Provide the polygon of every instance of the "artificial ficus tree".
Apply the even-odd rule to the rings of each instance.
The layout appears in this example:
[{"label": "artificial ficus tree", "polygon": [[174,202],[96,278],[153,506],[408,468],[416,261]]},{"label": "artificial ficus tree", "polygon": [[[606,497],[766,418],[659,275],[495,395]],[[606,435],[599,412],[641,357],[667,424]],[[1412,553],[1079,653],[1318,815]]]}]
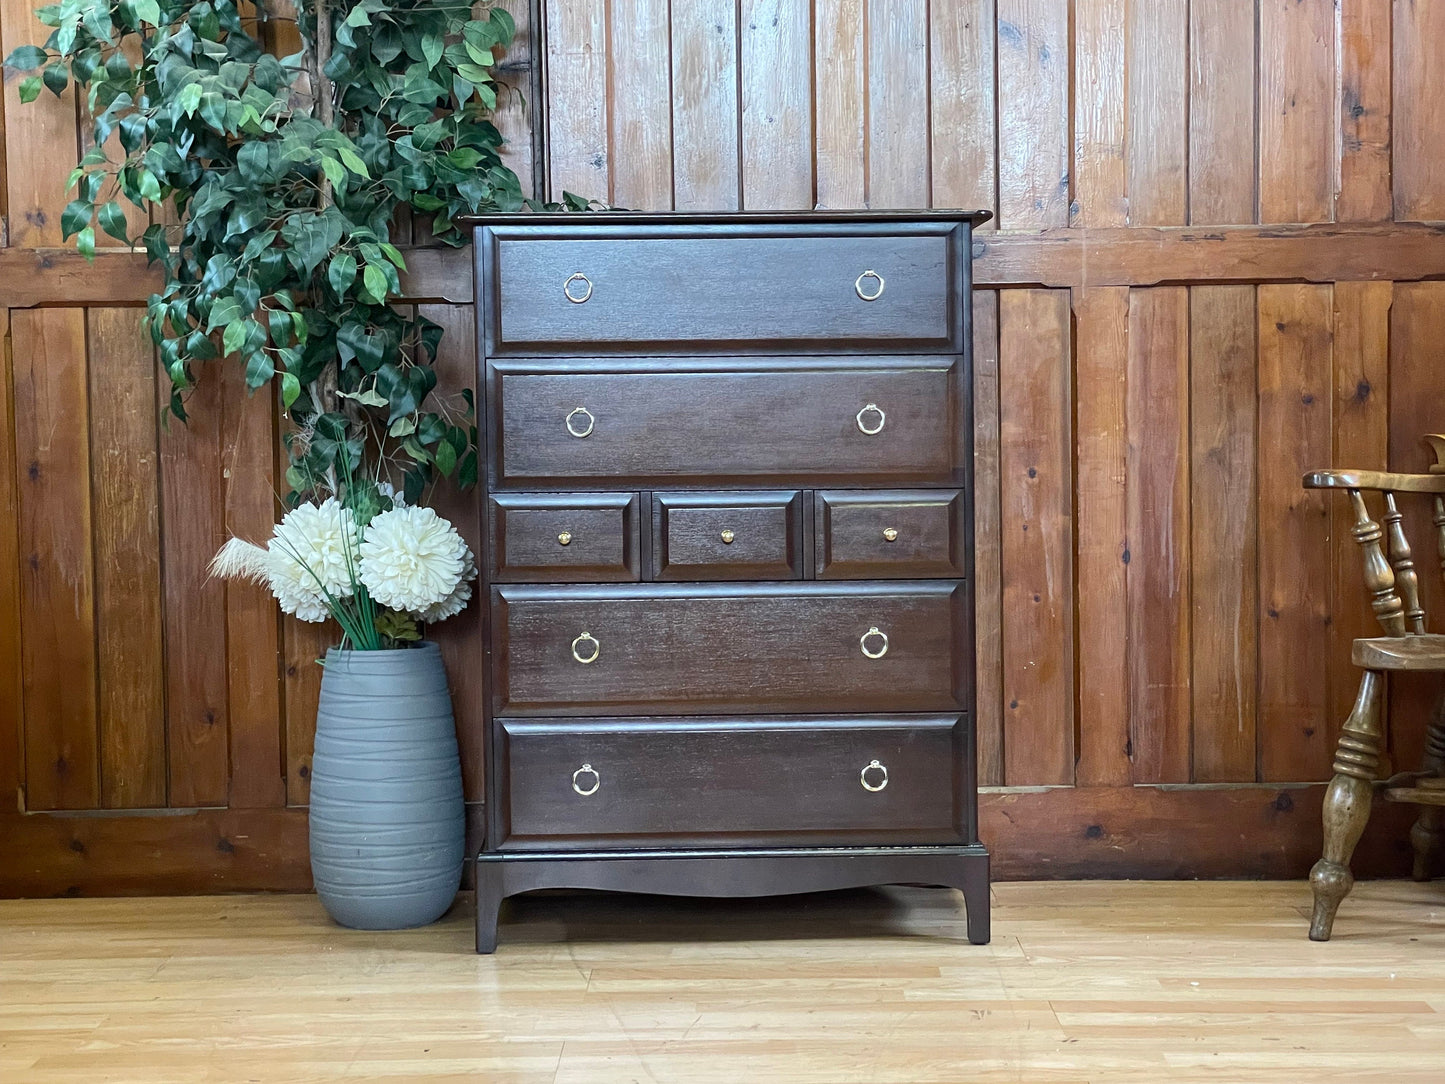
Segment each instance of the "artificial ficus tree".
[{"label": "artificial ficus tree", "polygon": [[[489,118],[498,103],[493,58],[516,33],[512,17],[502,8],[425,0],[311,0],[297,11],[268,0],[264,8],[239,7],[231,0],[62,0],[36,12],[53,31],[44,45],[17,48],[5,63],[26,75],[18,88],[22,102],[75,85],[87,104],[93,144],[70,177],[76,196],[63,211],[62,229],[93,257],[98,231],[141,246],[164,273],[164,286],[150,299],[145,320],[172,383],[171,412],[184,421],[186,397],[211,362],[236,360],[253,390],[274,386],[293,423],[287,479],[293,499],[328,492],[360,504],[390,505],[385,482],[399,485],[413,504],[439,474],[468,485],[477,479],[477,432],[470,392],[452,402],[435,394],[439,325],[394,308],[405,259],[391,239],[400,210],[410,208],[416,228],[449,245],[466,242],[454,221],[464,213],[537,209],[501,158],[502,137]],[[295,56],[275,57],[264,49],[267,24],[295,21],[304,46]],[[151,212],[154,223],[138,238],[129,237],[121,200]],[[561,207],[584,210],[587,202],[567,194]]]}]

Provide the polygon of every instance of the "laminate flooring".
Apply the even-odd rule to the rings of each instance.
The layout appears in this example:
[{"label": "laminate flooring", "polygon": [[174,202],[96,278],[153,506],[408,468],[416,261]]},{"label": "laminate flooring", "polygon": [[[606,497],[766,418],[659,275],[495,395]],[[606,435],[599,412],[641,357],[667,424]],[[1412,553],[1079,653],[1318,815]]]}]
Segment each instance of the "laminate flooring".
[{"label": "laminate flooring", "polygon": [[582,894],[526,896],[507,904],[496,956],[474,956],[469,899],[432,928],[388,934],[347,931],[330,924],[314,896],[0,901],[0,1082],[141,1082],[483,1081],[492,1084],[786,1082],[790,1084],[982,1082],[1142,1082],[1445,1081],[1445,883],[1362,882],[1342,908],[1332,943],[1306,941],[1309,888],[1301,882],[1044,882],[995,885],[992,945],[967,944],[960,896],[943,890],[894,888],[765,900],[711,901]]}]

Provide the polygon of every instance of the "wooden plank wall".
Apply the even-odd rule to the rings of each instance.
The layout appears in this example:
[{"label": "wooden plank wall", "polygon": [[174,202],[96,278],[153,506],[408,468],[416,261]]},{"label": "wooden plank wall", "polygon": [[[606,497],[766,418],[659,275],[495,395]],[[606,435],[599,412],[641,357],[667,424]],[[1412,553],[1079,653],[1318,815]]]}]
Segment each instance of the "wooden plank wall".
[{"label": "wooden plank wall", "polygon": [[[543,50],[520,43],[505,64],[519,88],[539,62],[546,75],[543,188],[645,210],[961,206],[995,213],[978,244],[975,350],[980,748],[984,832],[1003,875],[1299,875],[1314,855],[1320,788],[1356,680],[1347,645],[1372,625],[1340,502],[1299,489],[1300,473],[1323,464],[1422,469],[1421,432],[1445,429],[1445,113],[1445,4],[1388,0],[537,0]],[[3,103],[5,249],[0,250],[0,707],[0,891],[94,891],[305,886],[305,802],[322,630],[278,619],[263,593],[205,581],[203,563],[229,532],[262,536],[272,518],[279,421],[267,400],[244,398],[231,375],[202,386],[184,428],[157,422],[164,381],[134,323],[147,281],[122,254],[85,265],[57,250],[61,182],[79,138],[74,103],[19,106],[10,80]],[[474,369],[465,255],[413,253],[412,295],[448,332],[444,380],[461,387]],[[480,796],[473,616],[445,627],[470,797]],[[1411,680],[1392,687],[1391,758],[1405,768],[1421,755],[1423,714],[1440,685]],[[529,176],[536,103],[512,95],[501,118],[519,172]],[[39,35],[26,0],[0,0],[0,43],[6,51]],[[449,495],[444,509],[472,531],[474,503]],[[1396,838],[1363,868],[1394,869],[1403,845]],[[1425,577],[1436,616],[1445,597],[1438,577]],[[1423,513],[1413,510],[1417,547],[1428,546]],[[526,30],[531,4],[508,0]]]}]

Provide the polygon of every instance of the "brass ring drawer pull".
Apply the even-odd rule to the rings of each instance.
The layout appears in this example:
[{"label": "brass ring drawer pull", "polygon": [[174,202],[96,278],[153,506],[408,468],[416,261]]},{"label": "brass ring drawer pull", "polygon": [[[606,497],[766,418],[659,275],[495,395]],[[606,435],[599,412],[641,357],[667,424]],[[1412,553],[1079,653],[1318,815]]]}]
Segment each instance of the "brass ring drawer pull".
[{"label": "brass ring drawer pull", "polygon": [[[585,763],[572,774],[572,788],[577,794],[585,797],[595,794],[600,787],[600,775],[589,763]],[[580,776],[591,775],[591,785],[585,790],[580,782]]]},{"label": "brass ring drawer pull", "polygon": [[721,541],[725,544],[731,544],[735,538],[735,532],[729,528],[727,529],[723,529],[720,534]]},{"label": "brass ring drawer pull", "polygon": [[[568,413],[565,418],[565,424],[568,431],[571,435],[579,439],[587,437],[592,433],[595,425],[595,418],[585,407],[579,406]],[[585,424],[581,421],[574,425],[574,420],[580,417],[585,420]]]},{"label": "brass ring drawer pull", "polygon": [[[886,420],[886,414],[880,407],[873,403],[869,403],[860,409],[855,418],[858,429],[866,435],[876,435],[883,430]],[[864,419],[865,415],[876,415],[876,424],[869,426]]]},{"label": "brass ring drawer pull", "polygon": [[885,527],[882,533],[885,540],[889,542],[893,542],[897,540],[899,533],[897,529],[892,527]]},{"label": "brass ring drawer pull", "polygon": [[[865,790],[876,793],[885,789],[889,782],[889,775],[887,767],[874,758],[860,771],[860,783]],[[876,773],[877,783],[870,782],[870,773]]]},{"label": "brass ring drawer pull", "polygon": [[558,543],[562,546],[568,546],[571,542],[573,537],[570,531],[562,531],[557,537]]},{"label": "brass ring drawer pull", "polygon": [[[870,268],[864,271],[855,281],[855,291],[860,298],[866,302],[876,301],[884,292],[886,284],[883,276]],[[875,281],[877,288],[865,293],[865,280],[871,280]]]},{"label": "brass ring drawer pull", "polygon": [[[590,664],[596,661],[600,655],[600,642],[588,632],[584,631],[572,641],[571,648],[574,659],[583,664]],[[582,655],[578,648],[591,644],[590,654],[586,657]]]},{"label": "brass ring drawer pull", "polygon": [[[870,659],[879,659],[888,653],[889,645],[889,637],[876,626],[872,626],[860,638],[860,646],[863,654]],[[878,638],[881,642],[881,646],[875,651],[870,649],[869,642],[873,638]]]},{"label": "brass ring drawer pull", "polygon": [[[575,272],[564,282],[564,294],[571,303],[582,304],[589,300],[592,294],[593,286],[590,280],[580,272]],[[573,291],[573,282],[579,282],[585,284],[585,291],[579,295]]]}]

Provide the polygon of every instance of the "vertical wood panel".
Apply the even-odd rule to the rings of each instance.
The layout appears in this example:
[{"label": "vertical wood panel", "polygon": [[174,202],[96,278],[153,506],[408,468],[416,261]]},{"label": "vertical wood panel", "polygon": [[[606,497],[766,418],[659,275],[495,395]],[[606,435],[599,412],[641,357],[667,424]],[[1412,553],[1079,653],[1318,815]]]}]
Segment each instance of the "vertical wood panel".
[{"label": "vertical wood panel", "polygon": [[725,0],[673,0],[671,13],[672,61],[673,196],[678,210],[736,210],[740,196],[740,163],[738,149],[737,38],[736,7]]},{"label": "vertical wood panel", "polygon": [[[1341,282],[1334,285],[1333,411],[1333,466],[1345,468],[1386,470],[1389,462],[1389,324],[1394,285],[1388,282]],[[1355,517],[1345,493],[1329,494],[1331,553],[1335,601],[1332,630],[1330,706],[1325,720],[1332,743],[1352,707],[1360,675],[1351,660],[1352,639],[1381,634],[1368,602],[1359,547],[1350,533]],[[1429,574],[1426,562],[1419,561],[1422,581]],[[1417,542],[1423,547],[1430,545],[1428,537]]]},{"label": "vertical wood panel", "polygon": [[999,228],[1013,229],[1068,225],[1069,171],[1068,89],[1070,74],[1067,5],[1056,0],[997,0]]},{"label": "vertical wood panel", "polygon": [[930,98],[928,0],[869,0],[868,28],[868,204],[876,208],[926,208],[930,197]]},{"label": "vertical wood panel", "polygon": [[1071,219],[1074,226],[1124,226],[1128,216],[1125,146],[1127,102],[1125,58],[1127,0],[1077,0],[1075,7],[1075,85],[1074,108],[1075,190]]},{"label": "vertical wood panel", "polygon": [[1393,41],[1394,47],[1394,198],[1396,219],[1404,221],[1445,221],[1445,158],[1440,149],[1445,146],[1445,69],[1440,42],[1445,41],[1445,5],[1435,0],[1396,0]]},{"label": "vertical wood panel", "polygon": [[[160,438],[162,493],[162,554],[165,583],[169,805],[176,807],[225,805],[228,791],[228,737],[226,599],[224,583],[209,577],[206,566],[224,541],[221,445],[222,393],[217,371],[206,371],[187,401],[188,424],[169,418]],[[169,380],[162,371],[157,379],[161,408],[169,401]]]},{"label": "vertical wood panel", "polygon": [[1195,224],[1241,224],[1256,221],[1256,157],[1255,93],[1256,0],[1212,0],[1190,5],[1189,172],[1190,223]]},{"label": "vertical wood panel", "polygon": [[1127,402],[1129,289],[1121,286],[1075,291],[1073,304],[1076,323],[1077,531],[1078,691],[1079,733],[1077,784],[1123,786],[1131,784],[1127,643],[1128,625],[1126,563],[1128,536],[1126,406]]},{"label": "vertical wood panel", "polygon": [[1128,659],[1131,739],[1135,782],[1189,782],[1191,757],[1190,632],[1189,317],[1187,288],[1134,289],[1130,294],[1126,407],[1128,438]]},{"label": "vertical wood panel", "polygon": [[0,713],[0,813],[24,810],[23,768],[24,762],[24,721],[21,613],[19,501],[15,435],[10,310],[0,306],[0,703],[10,705],[10,710]]},{"label": "vertical wood panel", "polygon": [[867,109],[864,84],[864,13],[867,0],[815,0],[816,110],[816,201],[819,208],[860,208],[867,205],[866,149],[865,132]]},{"label": "vertical wood panel", "polygon": [[314,748],[316,717],[322,673],[319,663],[328,649],[340,641],[340,633],[334,622],[306,623],[289,616],[282,618],[282,638],[284,658],[283,699],[285,716],[286,804],[293,806],[308,804],[312,755]]},{"label": "vertical wood panel", "polygon": [[546,0],[547,112],[551,198],[560,200],[564,190],[610,202],[612,198],[610,184],[608,124],[608,82],[606,0]]},{"label": "vertical wood panel", "polygon": [[811,27],[810,6],[790,0],[742,0],[741,51],[741,88],[743,180],[743,206],[749,209],[805,209],[814,206]]},{"label": "vertical wood panel", "polygon": [[997,291],[978,291],[973,298],[974,437],[974,583],[976,607],[976,699],[978,774],[981,785],[1001,785],[1004,779],[1002,657],[1002,572],[1001,568],[999,462],[1000,451],[999,348],[999,295]]},{"label": "vertical wood panel", "polygon": [[94,597],[85,323],[80,309],[44,309],[12,313],[16,456],[20,468],[21,618],[23,653],[27,808],[34,810],[87,809],[99,806]]},{"label": "vertical wood panel", "polygon": [[1130,223],[1137,225],[1181,225],[1186,222],[1187,184],[1188,120],[1186,103],[1189,0],[1148,0],[1129,4],[1127,64],[1128,68],[1128,124],[1127,155]]},{"label": "vertical wood panel", "polygon": [[1259,710],[1260,765],[1263,781],[1319,780],[1328,777],[1332,750],[1328,737],[1330,623],[1333,603],[1329,538],[1329,493],[1302,489],[1301,474],[1330,461],[1332,378],[1331,343],[1331,287],[1313,285],[1263,285],[1258,289],[1258,484],[1260,643]]},{"label": "vertical wood panel", "polygon": [[[1445,282],[1396,283],[1390,315],[1389,430],[1389,468],[1397,471],[1422,472],[1433,462],[1421,436],[1442,431],[1442,375],[1445,371]],[[1442,691],[1439,675],[1392,675],[1390,736],[1397,770],[1417,770],[1423,757],[1425,727]],[[1422,600],[1434,631],[1440,631],[1445,614],[1445,589],[1439,573],[1431,517],[1431,501],[1405,496],[1400,501],[1404,524],[1417,556]]]},{"label": "vertical wood panel", "polygon": [[1070,311],[1066,290],[1009,290],[1000,294],[1000,429],[1001,521],[1006,782],[1010,784],[1065,784],[1073,782],[1074,752],[1072,468]]},{"label": "vertical wood panel", "polygon": [[608,96],[612,113],[611,140],[622,152],[612,157],[614,201],[621,206],[643,210],[669,210],[673,203],[671,96],[671,55],[667,0],[611,0],[611,40],[621,46],[611,49],[611,84]]},{"label": "vertical wood panel", "polygon": [[90,468],[92,478],[99,694],[101,802],[107,808],[161,807],[166,803],[165,678],[160,550],[155,356],[149,337],[141,330],[139,309],[99,309],[89,312]]},{"label": "vertical wood panel", "polygon": [[534,196],[534,132],[532,114],[543,103],[530,101],[532,70],[538,59],[533,54],[535,29],[532,25],[532,0],[494,0],[494,5],[507,10],[513,17],[517,30],[511,46],[501,53],[496,72],[506,90],[500,95],[493,121],[504,139],[503,160],[518,176],[524,196]]},{"label": "vertical wood panel", "polygon": [[[19,76],[7,70],[4,79],[5,186],[7,191],[10,246],[37,247],[62,245],[60,215],[71,196],[64,185],[79,156],[76,107],[73,86],[58,99],[46,89],[35,102],[22,107],[18,97]],[[23,44],[43,44],[53,31],[36,20],[32,0],[0,0],[0,38],[6,55]]]},{"label": "vertical wood panel", "polygon": [[1329,221],[1333,211],[1336,117],[1334,48],[1335,26],[1334,4],[1323,0],[1260,0],[1259,19],[1260,214],[1262,223],[1303,223]]},{"label": "vertical wood panel", "polygon": [[1253,782],[1256,776],[1257,572],[1255,482],[1256,444],[1256,333],[1255,288],[1251,286],[1198,286],[1190,290],[1191,545],[1193,776],[1196,782]]},{"label": "vertical wood panel", "polygon": [[[280,626],[277,603],[267,587],[233,579],[225,584],[228,710],[230,765],[229,805],[238,808],[275,807],[285,805],[282,742]],[[276,495],[279,489],[275,458],[279,440],[276,430],[276,402],[269,390],[252,393],[246,388],[243,368],[231,358],[219,372],[223,407],[222,458],[225,534],[266,545],[281,510]]]},{"label": "vertical wood panel", "polygon": [[[1340,137],[1340,176],[1335,215],[1337,221],[1388,221],[1392,216],[1391,169],[1392,25],[1391,0],[1339,0],[1340,95],[1339,110]],[[1445,41],[1445,22],[1441,22],[1439,38]]]},{"label": "vertical wood panel", "polygon": [[[439,643],[446,663],[462,760],[465,794],[468,800],[482,801],[484,786],[484,672],[479,655],[483,610],[488,601],[476,596],[463,612],[427,630],[427,635]],[[477,387],[477,365],[473,309],[470,305],[421,306],[418,313],[444,327],[445,333],[436,362],[439,380],[437,393],[462,411],[461,389]],[[481,553],[481,513],[476,488],[463,493],[448,482],[438,485],[431,502],[439,514],[453,523],[476,555]]]},{"label": "vertical wood panel", "polygon": [[[930,12],[931,51],[930,62],[931,93],[932,207],[996,210],[995,31],[994,0],[957,0],[947,3],[933,3]],[[822,193],[821,161],[820,157],[820,201]]]}]

